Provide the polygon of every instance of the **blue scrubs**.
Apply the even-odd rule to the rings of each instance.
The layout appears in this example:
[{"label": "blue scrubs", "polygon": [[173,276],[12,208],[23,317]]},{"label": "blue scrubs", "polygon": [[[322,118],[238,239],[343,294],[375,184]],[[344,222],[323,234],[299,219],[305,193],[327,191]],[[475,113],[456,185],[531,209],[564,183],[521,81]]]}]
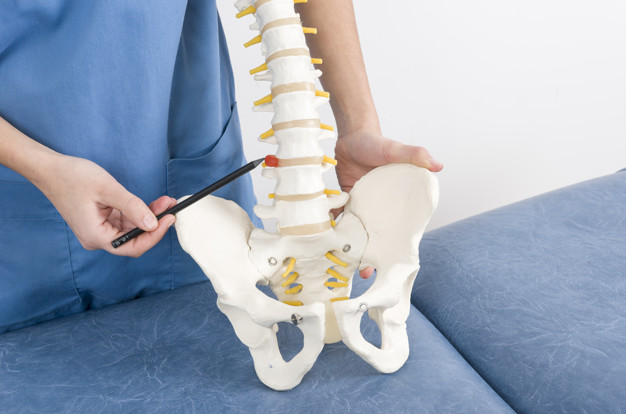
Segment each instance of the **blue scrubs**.
[{"label": "blue scrubs", "polygon": [[[125,187],[148,203],[165,194],[176,198],[195,192],[245,163],[235,100],[233,77],[225,40],[214,0],[109,1],[31,0],[3,0],[0,4],[0,116],[32,138],[61,153],[89,159],[103,167]],[[40,191],[17,173],[0,165],[0,332],[205,280],[205,276],[189,256],[181,250],[173,230],[155,247],[138,259],[113,256],[103,251],[86,251],[56,210]],[[219,191],[216,195],[234,200],[250,213],[255,202],[250,179],[247,175]]]}]

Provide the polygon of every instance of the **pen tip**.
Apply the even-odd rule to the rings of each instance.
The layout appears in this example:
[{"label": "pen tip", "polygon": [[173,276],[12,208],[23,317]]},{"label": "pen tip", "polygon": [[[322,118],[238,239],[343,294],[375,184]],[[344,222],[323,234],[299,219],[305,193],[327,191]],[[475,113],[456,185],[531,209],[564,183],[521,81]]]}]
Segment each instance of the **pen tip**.
[{"label": "pen tip", "polygon": [[261,159],[258,159],[254,161],[253,162],[254,167],[256,167],[261,164],[264,160],[264,158],[259,158]]}]

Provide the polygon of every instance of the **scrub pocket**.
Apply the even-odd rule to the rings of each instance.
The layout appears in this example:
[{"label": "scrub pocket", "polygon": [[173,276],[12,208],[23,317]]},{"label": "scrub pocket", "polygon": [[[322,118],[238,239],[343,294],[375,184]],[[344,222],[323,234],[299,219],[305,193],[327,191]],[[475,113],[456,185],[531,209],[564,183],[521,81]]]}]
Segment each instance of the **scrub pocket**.
[{"label": "scrub pocket", "polygon": [[[236,103],[232,109],[231,115],[222,135],[209,146],[210,150],[206,154],[196,158],[176,158],[169,161],[167,167],[167,188],[169,196],[176,198],[195,193],[205,187],[229,173],[242,166],[245,160],[243,152],[237,108]],[[236,196],[236,192],[231,190],[236,181],[219,190],[214,195],[230,199]]]},{"label": "scrub pocket", "polygon": [[54,207],[37,188],[18,175],[0,165],[0,332],[18,328],[63,315],[67,311],[81,303],[75,287],[70,259],[66,224]]}]

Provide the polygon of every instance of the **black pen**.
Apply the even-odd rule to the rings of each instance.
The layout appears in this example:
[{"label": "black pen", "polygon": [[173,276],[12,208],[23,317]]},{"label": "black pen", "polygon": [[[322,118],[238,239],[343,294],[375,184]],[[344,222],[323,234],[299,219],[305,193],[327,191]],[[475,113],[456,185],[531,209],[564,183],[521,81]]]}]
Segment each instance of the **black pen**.
[{"label": "black pen", "polygon": [[[263,162],[265,158],[262,158],[257,160],[250,162],[242,167],[196,193],[169,209],[156,216],[157,220],[169,214],[175,214],[199,200],[238,178],[239,177],[251,171]],[[117,248],[145,232],[141,228],[136,228],[111,242],[113,248]]]}]

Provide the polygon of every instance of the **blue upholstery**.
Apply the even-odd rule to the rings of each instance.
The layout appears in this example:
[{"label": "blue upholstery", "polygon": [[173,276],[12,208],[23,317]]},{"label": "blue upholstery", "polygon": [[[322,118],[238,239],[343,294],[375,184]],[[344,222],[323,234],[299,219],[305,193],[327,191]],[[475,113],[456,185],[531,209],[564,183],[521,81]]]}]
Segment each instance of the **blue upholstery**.
[{"label": "blue upholstery", "polygon": [[[407,324],[412,352],[405,366],[395,374],[381,375],[342,344],[327,345],[314,366],[297,389],[285,392],[271,391],[257,380],[249,352],[237,339],[226,317],[217,310],[215,293],[206,282],[59,319],[0,335],[0,412],[286,412],[501,413],[611,413],[626,412],[626,400],[622,395],[626,378],[626,171],[522,201],[427,233],[421,245],[422,266],[412,297],[413,305]],[[295,326],[281,324],[279,334],[286,355],[293,355],[301,339]],[[372,321],[364,325],[365,336],[375,342],[380,340]],[[372,282],[356,279],[356,295]]]},{"label": "blue upholstery", "polygon": [[[385,375],[378,373],[342,344],[327,346],[299,387],[287,392],[272,391],[257,380],[249,352],[237,339],[227,319],[215,306],[216,296],[209,283],[205,282],[98,310],[90,311],[0,335],[0,412],[129,412],[133,411],[174,413],[179,412],[348,412],[459,412],[496,413],[511,412],[509,408],[471,368],[420,313],[413,308],[408,324],[412,353],[406,365],[395,374]],[[282,335],[286,344],[297,343],[297,335]],[[285,324],[279,332],[294,332]]]},{"label": "blue upholstery", "polygon": [[421,244],[422,267],[413,292],[413,303],[446,337],[476,370],[516,411],[550,413],[605,413],[626,412],[626,228],[626,172],[621,172],[536,197],[441,228],[426,235]]}]

